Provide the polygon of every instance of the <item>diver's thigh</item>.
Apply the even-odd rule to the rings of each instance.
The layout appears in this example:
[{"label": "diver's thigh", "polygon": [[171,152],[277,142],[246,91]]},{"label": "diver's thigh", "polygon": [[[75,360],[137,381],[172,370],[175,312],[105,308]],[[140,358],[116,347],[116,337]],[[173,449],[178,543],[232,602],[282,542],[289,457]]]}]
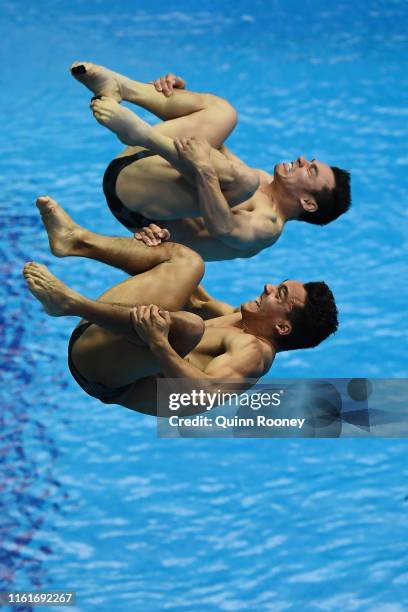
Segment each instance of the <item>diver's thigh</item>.
[{"label": "diver's thigh", "polygon": [[116,303],[132,307],[138,304],[155,304],[166,310],[173,311],[182,310],[199,284],[204,270],[201,258],[194,252],[187,248],[185,257],[177,258],[173,261],[163,263],[150,270],[125,280],[111,288],[101,295],[98,301],[110,303]]},{"label": "diver's thigh", "polygon": [[178,137],[178,138],[195,136],[205,138],[215,149],[219,149],[234,129],[237,123],[237,113],[230,103],[223,99],[207,94],[212,101],[206,108],[188,115],[165,121],[153,126],[153,130],[172,138]]},{"label": "diver's thigh", "polygon": [[150,375],[158,371],[159,367],[156,359],[148,347],[135,337],[136,342],[134,343],[121,336],[112,333],[96,325],[91,325],[73,345],[71,355],[72,361],[80,373],[90,382],[98,382],[112,388],[123,386],[129,384],[142,377]]},{"label": "diver's thigh", "polygon": [[183,178],[178,170],[171,166],[171,164],[158,155],[154,155],[135,161],[121,170],[116,182],[116,193],[120,201],[129,209],[140,213],[149,218],[158,220],[169,219],[175,219],[187,216],[195,216],[199,214],[196,188]]}]

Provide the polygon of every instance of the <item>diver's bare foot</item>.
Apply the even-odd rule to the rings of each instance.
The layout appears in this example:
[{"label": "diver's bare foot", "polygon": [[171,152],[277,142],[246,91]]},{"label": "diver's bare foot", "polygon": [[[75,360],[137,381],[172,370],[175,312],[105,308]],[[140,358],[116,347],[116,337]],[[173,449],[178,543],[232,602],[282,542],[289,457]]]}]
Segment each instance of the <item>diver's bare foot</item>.
[{"label": "diver's bare foot", "polygon": [[57,202],[48,196],[42,196],[37,199],[36,204],[41,214],[42,220],[48,235],[51,252],[58,257],[63,257],[72,254],[82,228],[76,224]]},{"label": "diver's bare foot", "polygon": [[30,291],[42,305],[45,311],[51,316],[60,316],[73,314],[73,304],[81,297],[77,293],[69,288],[53,275],[49,271],[44,265],[33,262],[29,262],[24,266],[23,273]]},{"label": "diver's bare foot", "polygon": [[130,81],[128,78],[106,68],[89,62],[75,62],[70,66],[71,75],[93,92],[95,96],[104,96],[112,98],[119,102],[125,98],[124,91],[126,83]]},{"label": "diver's bare foot", "polygon": [[119,139],[125,144],[132,145],[146,146],[148,142],[151,131],[151,126],[126,107],[121,106],[115,101],[110,98],[104,97],[101,99],[96,99],[92,101],[91,106],[93,114],[97,121],[116,134]]}]

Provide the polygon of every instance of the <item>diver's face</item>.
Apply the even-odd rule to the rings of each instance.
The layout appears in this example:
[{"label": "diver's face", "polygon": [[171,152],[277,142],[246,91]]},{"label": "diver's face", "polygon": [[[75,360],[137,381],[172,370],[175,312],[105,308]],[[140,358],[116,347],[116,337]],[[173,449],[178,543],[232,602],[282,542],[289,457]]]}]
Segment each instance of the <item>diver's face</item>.
[{"label": "diver's face", "polygon": [[292,162],[282,162],[275,165],[274,172],[274,177],[280,186],[284,187],[285,190],[298,197],[306,196],[315,191],[319,191],[325,187],[333,189],[335,185],[335,180],[333,172],[329,165],[316,159],[308,160],[301,156]]},{"label": "diver's face", "polygon": [[241,307],[241,312],[244,320],[257,321],[266,321],[271,335],[274,331],[278,331],[283,327],[290,325],[289,320],[290,313],[294,306],[304,307],[306,300],[306,291],[302,282],[291,280],[286,280],[278,285],[265,284],[264,289],[260,296],[254,300],[244,303]]}]

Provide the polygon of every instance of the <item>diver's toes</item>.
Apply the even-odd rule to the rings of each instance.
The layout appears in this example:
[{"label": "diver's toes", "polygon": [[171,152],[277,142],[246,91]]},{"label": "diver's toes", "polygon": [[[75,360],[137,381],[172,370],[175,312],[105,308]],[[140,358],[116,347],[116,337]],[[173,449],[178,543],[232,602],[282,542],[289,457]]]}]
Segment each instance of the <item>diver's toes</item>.
[{"label": "diver's toes", "polygon": [[86,67],[82,64],[78,64],[80,65],[72,66],[71,69],[71,73],[73,74],[77,74],[77,75],[86,73]]}]

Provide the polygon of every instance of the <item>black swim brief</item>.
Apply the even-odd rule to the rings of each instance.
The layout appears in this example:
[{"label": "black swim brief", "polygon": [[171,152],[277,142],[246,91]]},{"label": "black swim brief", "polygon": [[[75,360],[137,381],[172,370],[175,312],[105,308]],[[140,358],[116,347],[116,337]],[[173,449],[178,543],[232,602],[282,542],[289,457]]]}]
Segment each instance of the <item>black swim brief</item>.
[{"label": "black swim brief", "polygon": [[142,150],[135,154],[116,158],[108,165],[103,178],[103,189],[109,208],[118,221],[124,225],[127,229],[140,228],[147,226],[155,221],[147,218],[140,214],[127,208],[118,197],[116,193],[116,183],[119,175],[123,168],[140,159],[157,154],[147,150]]},{"label": "black swim brief", "polygon": [[74,364],[71,355],[73,345],[92,324],[90,321],[82,320],[74,330],[71,336],[68,347],[68,365],[73,377],[82,389],[88,394],[104,403],[113,403],[126,391],[132,387],[132,384],[130,384],[116,388],[110,388],[100,383],[88,381],[78,370]]}]

